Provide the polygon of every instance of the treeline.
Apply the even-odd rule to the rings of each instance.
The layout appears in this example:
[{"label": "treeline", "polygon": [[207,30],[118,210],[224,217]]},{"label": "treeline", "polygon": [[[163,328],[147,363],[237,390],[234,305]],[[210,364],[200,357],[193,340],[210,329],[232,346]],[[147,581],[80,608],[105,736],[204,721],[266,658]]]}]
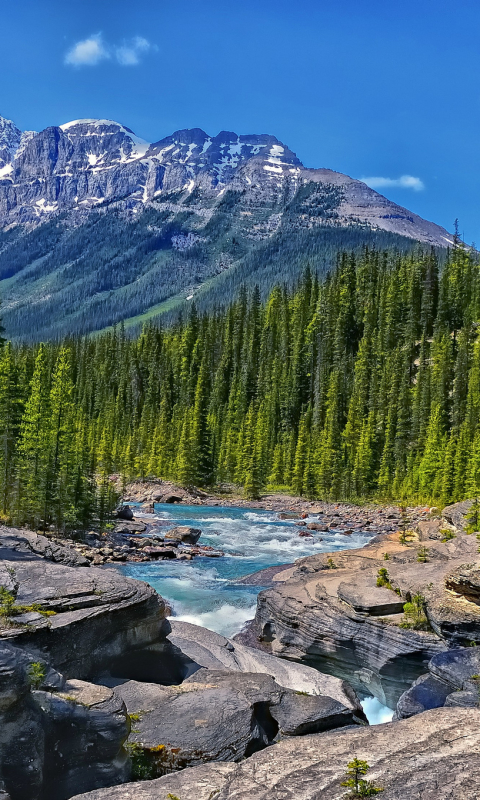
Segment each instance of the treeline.
[{"label": "treeline", "polygon": [[[316,209],[293,201],[276,235],[257,240],[249,236],[241,210],[241,193],[229,192],[218,205],[210,221],[202,229],[195,226],[196,216],[188,204],[180,214],[150,207],[130,219],[115,209],[93,211],[79,224],[73,224],[66,212],[31,230],[18,228],[0,232],[0,292],[5,300],[5,323],[12,340],[34,342],[90,333],[119,323],[122,319],[134,317],[172,298],[190,294],[193,287],[202,286],[196,297],[200,310],[210,312],[217,305],[225,307],[236,297],[241,286],[258,287],[264,300],[275,282],[285,282],[290,288],[296,285],[307,263],[322,276],[335,264],[337,252],[344,250],[361,251],[363,245],[375,245],[379,249],[396,248],[405,252],[416,247],[413,239],[359,225],[344,227],[327,224],[304,229],[303,215],[314,214]],[[172,236],[193,233],[201,238],[187,250],[178,251],[172,245]],[[261,224],[272,211],[269,206],[255,211]],[[230,201],[232,194],[236,199],[232,209]]]},{"label": "treeline", "polygon": [[434,251],[405,256],[365,249],[361,256],[343,253],[331,274],[322,282],[308,270],[295,291],[277,285],[263,304],[258,291],[242,291],[228,309],[200,316],[192,304],[189,316],[165,330],[150,324],[137,339],[129,339],[121,328],[94,338],[73,339],[37,346],[3,346],[0,358],[0,497],[3,513],[31,526],[54,524],[60,528],[90,525],[95,517],[102,525],[115,499],[112,474],[125,482],[133,478],[158,477],[200,486],[224,483],[242,484],[247,495],[254,497],[267,487],[281,487],[308,497],[339,499],[376,498],[447,503],[480,492],[480,274],[475,255],[457,242],[440,273]]}]

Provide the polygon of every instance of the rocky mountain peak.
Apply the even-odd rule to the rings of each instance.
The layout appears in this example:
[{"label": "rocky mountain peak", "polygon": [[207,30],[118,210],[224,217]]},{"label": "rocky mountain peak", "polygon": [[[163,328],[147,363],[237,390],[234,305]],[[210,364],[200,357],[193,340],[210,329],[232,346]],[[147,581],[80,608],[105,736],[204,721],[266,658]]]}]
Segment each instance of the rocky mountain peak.
[{"label": "rocky mountain peak", "polygon": [[[177,203],[198,207],[207,204],[206,212],[229,188],[242,196],[245,207],[242,212],[245,222],[251,217],[252,229],[249,235],[255,238],[274,235],[284,212],[302,187],[301,212],[295,224],[310,228],[320,225],[343,227],[355,224],[388,231],[431,244],[446,246],[451,240],[446,231],[389,201],[359,181],[326,169],[306,169],[293,151],[272,134],[239,134],[225,129],[213,137],[200,128],[182,129],[151,144],[138,136],[127,126],[110,119],[78,119],[40,131],[23,133],[10,121],[0,117],[0,226],[15,223],[37,223],[61,211],[75,213],[113,202],[132,213],[140,212],[148,203],[171,202],[174,193]],[[249,206],[271,210],[272,219],[256,222]]]},{"label": "rocky mountain peak", "polygon": [[0,116],[0,170],[11,163],[19,146],[21,138],[21,132],[12,121]]}]

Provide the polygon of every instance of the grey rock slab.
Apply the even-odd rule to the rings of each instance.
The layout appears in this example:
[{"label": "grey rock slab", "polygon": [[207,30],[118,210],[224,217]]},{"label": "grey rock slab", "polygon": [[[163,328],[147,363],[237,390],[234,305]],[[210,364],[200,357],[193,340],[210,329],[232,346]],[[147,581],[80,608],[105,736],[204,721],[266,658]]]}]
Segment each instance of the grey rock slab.
[{"label": "grey rock slab", "polygon": [[309,732],[356,724],[359,720],[354,711],[331,698],[320,696],[305,696],[280,687],[269,675],[201,669],[179,686],[165,687],[131,681],[116,684],[115,690],[123,699],[129,713],[139,717],[134,722],[131,739],[141,746],[159,773],[209,761],[236,761],[273,742],[280,735],[298,736]]},{"label": "grey rock slab", "polygon": [[234,763],[217,762],[189,768],[163,777],[158,779],[132,783],[99,790],[76,796],[70,800],[166,800],[169,793],[186,800],[212,800],[223,786],[227,777],[234,771],[235,767]]},{"label": "grey rock slab", "polygon": [[342,582],[339,586],[337,592],[338,597],[357,611],[364,612],[374,616],[381,616],[400,613],[402,612],[405,601],[397,595],[391,590],[386,587],[377,587],[375,583],[375,578],[368,580],[360,578],[356,584]]},{"label": "grey rock slab", "polygon": [[72,547],[58,543],[47,537],[28,531],[0,526],[0,559],[17,560],[28,559],[29,555],[34,554],[51,561],[69,566],[90,566],[90,562]]},{"label": "grey rock slab", "polygon": [[359,700],[348,682],[321,672],[309,666],[288,661],[228,639],[208,629],[188,623],[170,619],[171,631],[167,637],[170,642],[192,661],[192,671],[196,665],[210,669],[228,669],[242,672],[263,673],[271,675],[280,686],[314,695],[326,695],[336,700],[345,706],[360,712],[361,708]]},{"label": "grey rock slab", "polygon": [[391,800],[478,800],[480,792],[480,711],[476,709],[443,708],[431,710],[408,719],[371,727],[359,727],[296,738],[288,738],[250,757],[219,774],[219,764],[209,764],[201,768],[188,769],[150,782],[129,784],[82,795],[71,800],[165,800],[169,791],[183,800],[205,800],[209,797],[204,788],[211,779],[215,800],[331,800],[343,800],[346,790],[341,785],[347,765],[354,755],[367,761],[371,768],[367,777],[384,790],[381,797]]}]

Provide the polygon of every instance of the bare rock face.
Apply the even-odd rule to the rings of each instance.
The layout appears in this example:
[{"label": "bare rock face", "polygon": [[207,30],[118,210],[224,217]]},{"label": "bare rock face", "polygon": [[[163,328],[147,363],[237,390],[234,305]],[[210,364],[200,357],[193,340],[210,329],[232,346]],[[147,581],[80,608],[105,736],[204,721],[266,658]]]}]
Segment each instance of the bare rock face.
[{"label": "bare rock face", "polygon": [[362,721],[353,711],[330,697],[305,695],[280,687],[270,675],[201,669],[179,686],[168,687],[130,681],[116,684],[115,690],[124,700],[128,711],[135,720],[130,740],[142,755],[149,774],[154,777],[179,769],[211,761],[238,761],[283,736],[296,736],[355,724]]},{"label": "bare rock face", "polygon": [[341,786],[347,764],[355,755],[368,763],[371,768],[367,776],[376,786],[385,789],[381,796],[388,800],[477,800],[480,790],[480,710],[446,708],[433,710],[412,718],[370,728],[360,727],[297,738],[289,738],[250,757],[236,765],[225,765],[211,764],[186,770],[151,781],[106,789],[79,796],[71,800],[164,800],[170,792],[183,800],[206,800],[213,796],[218,800],[281,800],[294,797],[303,800],[342,800],[345,796],[345,787]]},{"label": "bare rock face", "polygon": [[[465,532],[464,515],[469,503],[448,509],[448,520],[436,519],[419,523],[415,537],[405,546],[400,543],[398,532],[378,538],[361,550],[322,554],[299,560],[288,579],[259,594],[255,624],[265,644],[274,655],[308,664],[346,678],[357,687],[362,686],[392,708],[414,680],[426,673],[428,663],[435,655],[452,647],[480,642],[480,576],[476,539]],[[421,596],[425,615],[422,622],[413,623],[404,617],[402,606],[415,595]],[[380,569],[387,569],[387,585],[377,586]],[[445,538],[445,525],[452,530],[454,538]]]},{"label": "bare rock face", "polygon": [[[180,130],[152,144],[140,139],[127,127],[112,120],[96,119],[74,120],[58,127],[52,126],[38,133],[22,134],[11,121],[0,117],[0,223],[43,220],[62,210],[72,209],[78,212],[102,203],[128,199],[129,206],[138,208],[155,201],[169,200],[169,193],[176,192],[176,203],[189,200],[194,188],[208,201],[220,197],[225,188],[245,194],[249,206],[266,203],[272,206],[284,200],[291,201],[300,187],[307,185],[320,202],[335,200],[334,224],[347,224],[353,220],[444,247],[452,241],[445,230],[392,203],[362,182],[328,169],[306,169],[294,153],[274,136],[266,134],[239,135],[225,130],[212,137],[199,128]],[[281,214],[273,214],[256,233],[265,237],[273,234],[280,224]],[[201,209],[207,218],[211,209],[207,206]],[[314,216],[309,221],[310,227],[318,223]],[[324,224],[332,221],[327,214],[322,220]]]},{"label": "bare rock face", "polygon": [[1,632],[2,637],[39,659],[45,660],[67,677],[82,679],[90,677],[119,655],[154,642],[160,637],[166,614],[164,602],[148,584],[128,579],[112,570],[74,568],[58,562],[68,560],[71,548],[58,547],[52,555],[57,561],[49,561],[36,553],[34,547],[48,553],[49,543],[47,539],[10,530],[2,535],[0,541],[0,576],[4,571],[11,581],[17,604],[32,610],[28,614],[13,615]]},{"label": "bare rock face", "polygon": [[[76,792],[121,782],[129,777],[129,765],[126,752],[122,746],[128,734],[129,725],[124,702],[110,689],[78,681],[65,682],[61,675],[32,660],[27,654],[3,641],[0,645],[0,779],[11,800],[65,800]],[[44,669],[43,677],[37,673],[40,666]]]},{"label": "bare rock face", "polygon": [[53,799],[63,800],[78,791],[79,785],[90,788],[121,783],[129,778],[130,766],[126,750],[122,746],[129,733],[130,725],[122,698],[111,689],[76,680],[67,681],[61,692],[35,691],[31,694],[43,713],[45,735],[43,777],[43,792]]}]

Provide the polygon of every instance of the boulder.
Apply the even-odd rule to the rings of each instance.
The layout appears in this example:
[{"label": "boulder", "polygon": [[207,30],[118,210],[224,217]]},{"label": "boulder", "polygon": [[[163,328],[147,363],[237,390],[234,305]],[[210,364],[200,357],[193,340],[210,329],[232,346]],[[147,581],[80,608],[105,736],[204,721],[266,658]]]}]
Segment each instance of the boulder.
[{"label": "boulder", "polygon": [[428,666],[429,672],[421,677],[399,698],[396,709],[396,717],[405,718],[422,712],[427,709],[445,706],[478,707],[480,696],[480,648],[456,648],[438,654],[431,659]]},{"label": "boulder", "polygon": [[122,655],[158,640],[166,615],[164,602],[151,587],[144,583],[127,578],[115,571],[94,568],[81,569],[50,561],[32,551],[23,532],[18,535],[12,531],[1,537],[0,559],[0,574],[6,573],[12,582],[17,605],[27,606],[25,610],[33,614],[23,625],[21,617],[12,616],[1,632],[10,642],[30,654],[36,660],[44,660],[69,678],[87,679]]},{"label": "boulder", "polygon": [[172,548],[156,546],[149,546],[142,548],[142,552],[148,554],[151,558],[156,559],[160,558],[171,559],[176,557],[176,550]]},{"label": "boulder", "polygon": [[64,800],[75,793],[122,782],[129,777],[129,763],[122,745],[128,734],[129,728],[125,707],[122,701],[112,690],[79,681],[65,682],[62,676],[41,662],[33,662],[27,654],[5,642],[0,642],[0,783],[12,800]]},{"label": "boulder", "polygon": [[178,526],[165,532],[165,539],[170,539],[179,542],[195,545],[201,536],[201,530],[199,529],[187,526]]},{"label": "boulder", "polygon": [[147,526],[144,522],[138,521],[123,521],[115,527],[114,532],[116,534],[124,534],[139,533],[143,532],[147,530]]},{"label": "boulder", "polygon": [[479,709],[441,708],[408,719],[371,727],[355,727],[302,737],[288,737],[236,764],[208,764],[154,780],[114,787],[78,796],[71,800],[165,800],[169,793],[183,800],[263,800],[283,800],[288,797],[306,800],[344,800],[346,789],[342,786],[348,762],[356,756],[371,765],[367,778],[384,791],[381,796],[388,800],[477,800],[480,793],[480,713]]},{"label": "boulder", "polygon": [[132,510],[129,505],[121,505],[116,511],[116,517],[122,520],[131,521],[135,518]]},{"label": "boulder", "polygon": [[448,696],[451,692],[451,688],[444,683],[436,679],[428,673],[419,677],[413,684],[411,688],[402,694],[397,703],[395,715],[397,719],[404,719],[427,710],[444,706]]},{"label": "boulder", "polygon": [[294,736],[354,724],[359,721],[354,712],[332,698],[321,696],[305,696],[279,686],[270,675],[201,669],[179,686],[167,686],[129,681],[117,684],[116,691],[123,699],[129,712],[135,719],[130,739],[148,765],[150,777],[157,777],[170,771],[210,761],[237,761],[270,744],[280,736]]}]

